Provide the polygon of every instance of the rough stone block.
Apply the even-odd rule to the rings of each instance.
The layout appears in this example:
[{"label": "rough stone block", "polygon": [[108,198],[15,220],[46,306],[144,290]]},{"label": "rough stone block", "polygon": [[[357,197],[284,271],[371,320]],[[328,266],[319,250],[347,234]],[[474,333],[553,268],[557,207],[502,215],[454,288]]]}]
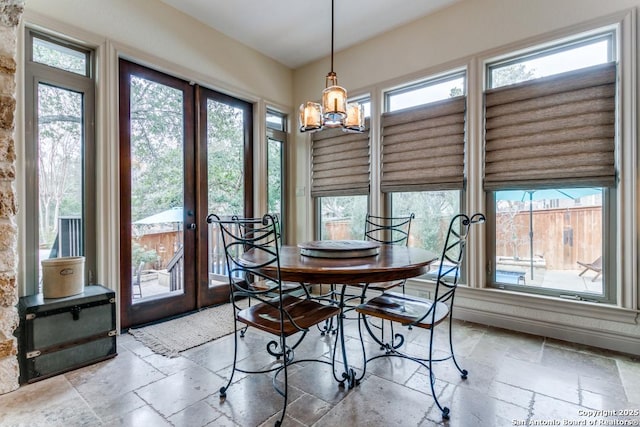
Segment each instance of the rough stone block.
[{"label": "rough stone block", "polygon": [[16,307],[0,307],[0,342],[6,339],[12,338],[15,330],[19,324],[19,315]]},{"label": "rough stone block", "polygon": [[8,162],[12,163],[16,160],[15,145],[14,139],[12,137],[8,132],[0,133],[0,162]]},{"label": "rough stone block", "polygon": [[12,356],[0,360],[0,394],[4,394],[18,389],[19,385],[19,369],[18,360],[16,356]]},{"label": "rough stone block", "polygon": [[15,250],[13,248],[4,251],[0,251],[0,272],[10,272],[15,271],[17,262]]},{"label": "rough stone block", "polygon": [[7,339],[0,339],[0,359],[10,356],[14,356],[17,355],[17,342],[15,338],[11,338]]},{"label": "rough stone block", "polygon": [[0,218],[11,218],[15,215],[17,210],[15,198],[15,193],[12,186],[10,181],[0,181]]},{"label": "rough stone block", "polygon": [[16,92],[16,84],[14,75],[0,73],[0,95],[9,95],[14,96]]},{"label": "rough stone block", "polygon": [[15,225],[8,221],[0,221],[0,251],[4,251],[14,249],[16,244],[16,239],[17,231]]},{"label": "rough stone block", "polygon": [[15,113],[16,101],[12,96],[2,95],[0,97],[0,129],[7,129],[9,130],[14,128],[14,117]]},{"label": "rough stone block", "polygon": [[24,0],[2,0],[0,3],[0,24],[1,24],[7,27],[13,27],[17,26],[19,22],[24,9]]},{"label": "rough stone block", "polygon": [[11,57],[15,57],[17,51],[16,34],[17,34],[16,27],[8,27],[0,25],[0,54],[5,55]]},{"label": "rough stone block", "polygon": [[0,180],[9,180],[13,181],[15,178],[15,167],[13,163],[3,162],[0,161]]},{"label": "rough stone block", "polygon": [[0,274],[0,307],[13,307],[17,305],[19,300],[18,291],[16,283],[16,275],[12,272],[5,272]]},{"label": "rough stone block", "polygon": [[4,55],[0,55],[0,73],[3,73],[11,75],[15,75],[16,71],[16,63],[14,58],[9,56]]}]

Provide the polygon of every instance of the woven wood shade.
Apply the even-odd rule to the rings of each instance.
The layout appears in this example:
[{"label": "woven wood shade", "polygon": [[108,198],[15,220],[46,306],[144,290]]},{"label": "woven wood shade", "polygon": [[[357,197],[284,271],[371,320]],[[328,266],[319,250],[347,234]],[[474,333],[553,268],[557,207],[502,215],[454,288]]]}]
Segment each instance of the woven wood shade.
[{"label": "woven wood shade", "polygon": [[312,176],[311,197],[351,195],[369,195],[370,166],[369,143],[369,119],[365,122],[366,130],[362,133],[346,133],[339,129],[330,129],[314,133],[312,137]]},{"label": "woven wood shade", "polygon": [[452,189],[462,189],[464,182],[464,155],[466,98],[462,96],[407,109],[382,114],[382,167],[381,188],[382,192]]},{"label": "woven wood shade", "polygon": [[615,146],[615,115],[616,63],[609,63],[487,91],[485,95],[485,158],[484,185],[486,189],[549,187],[562,185],[611,186],[615,184],[614,150]]}]

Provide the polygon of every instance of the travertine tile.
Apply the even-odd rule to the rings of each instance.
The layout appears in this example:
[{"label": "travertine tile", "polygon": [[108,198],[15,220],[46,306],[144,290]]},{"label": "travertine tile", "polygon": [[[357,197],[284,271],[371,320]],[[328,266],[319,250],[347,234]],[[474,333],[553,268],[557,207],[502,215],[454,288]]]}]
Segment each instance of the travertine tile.
[{"label": "travertine tile", "polygon": [[163,416],[168,417],[181,411],[199,401],[209,396],[217,393],[224,380],[218,376],[203,368],[197,366],[192,368],[188,368],[147,385],[136,390],[136,394]]},{"label": "travertine tile", "polygon": [[[431,394],[429,371],[413,361],[396,358],[385,358],[371,362],[360,385],[352,389],[340,386],[331,372],[331,365],[305,361],[289,366],[289,401],[283,426],[463,426],[499,426],[543,420],[582,420],[579,410],[637,408],[640,401],[640,363],[637,358],[582,346],[468,323],[454,321],[454,340],[458,363],[470,373],[465,381],[451,360],[434,363],[436,394],[441,404],[451,409],[451,420],[445,421]],[[155,354],[128,334],[118,337],[118,357],[22,387],[14,392],[0,396],[0,426],[97,426],[272,426],[282,413],[283,398],[273,387],[273,373],[251,374],[236,372],[225,399],[220,399],[219,391],[231,374],[235,343],[231,335],[181,353],[179,357],[168,358]],[[265,351],[271,336],[252,330],[238,340],[238,365],[247,368],[277,367],[282,363]],[[330,363],[335,343],[335,334],[323,335],[313,329],[295,350],[295,360],[319,358]],[[346,348],[350,365],[360,374],[364,365],[357,321],[347,321]],[[414,355],[428,355],[429,331],[419,329],[393,328],[406,336],[401,349]],[[447,354],[449,343],[445,327],[434,336],[434,354],[441,358]],[[373,339],[364,331],[366,357],[383,353]],[[337,346],[336,376],[343,372],[341,346]],[[280,372],[277,383],[282,387],[283,376]]]}]

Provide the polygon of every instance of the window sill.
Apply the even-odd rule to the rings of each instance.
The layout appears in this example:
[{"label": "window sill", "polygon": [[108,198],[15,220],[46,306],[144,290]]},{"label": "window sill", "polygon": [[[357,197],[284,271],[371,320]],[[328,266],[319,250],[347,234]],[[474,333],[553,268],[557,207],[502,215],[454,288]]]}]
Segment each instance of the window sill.
[{"label": "window sill", "polygon": [[[544,295],[522,293],[513,291],[490,288],[471,288],[460,284],[457,294],[460,298],[483,302],[521,307],[536,310],[542,313],[556,313],[566,315],[571,315],[627,324],[637,324],[640,312],[610,304],[566,299]],[[425,280],[409,280],[407,289],[424,292],[425,287],[432,291],[435,283]]]}]

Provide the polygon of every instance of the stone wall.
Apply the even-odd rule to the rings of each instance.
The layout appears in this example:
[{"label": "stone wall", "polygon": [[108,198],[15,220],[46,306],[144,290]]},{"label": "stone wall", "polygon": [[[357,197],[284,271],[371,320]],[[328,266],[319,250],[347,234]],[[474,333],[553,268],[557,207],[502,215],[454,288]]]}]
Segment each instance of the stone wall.
[{"label": "stone wall", "polygon": [[0,395],[18,388],[19,371],[17,357],[17,339],[12,335],[18,324],[18,316],[16,307],[18,300],[18,292],[16,278],[17,256],[17,227],[15,219],[17,210],[14,187],[15,171],[15,148],[14,135],[16,102],[15,98],[16,88],[16,48],[18,24],[24,8],[24,0],[0,0]]}]

